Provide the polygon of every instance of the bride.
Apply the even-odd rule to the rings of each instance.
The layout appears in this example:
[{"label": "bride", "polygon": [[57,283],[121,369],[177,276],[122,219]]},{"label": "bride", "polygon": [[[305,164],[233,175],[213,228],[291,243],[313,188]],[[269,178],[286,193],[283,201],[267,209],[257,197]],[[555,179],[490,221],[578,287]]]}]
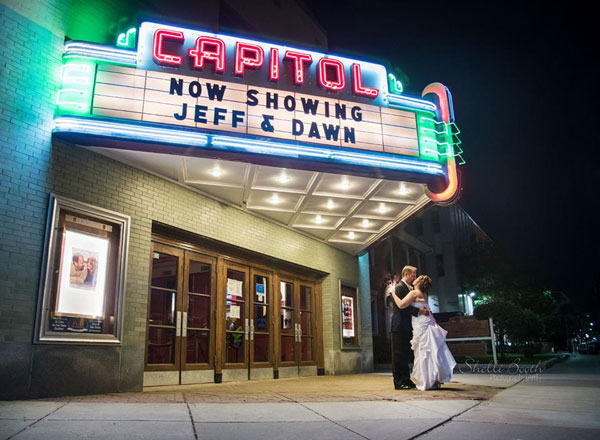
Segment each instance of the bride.
[{"label": "bride", "polygon": [[425,308],[430,312],[426,315],[420,314],[412,317],[413,336],[411,341],[411,345],[414,352],[414,361],[411,379],[419,390],[438,389],[442,383],[450,382],[456,362],[445,342],[447,332],[437,324],[429,308],[427,300],[427,291],[432,287],[432,279],[426,275],[420,275],[413,283],[413,289],[402,299],[398,298],[393,288],[392,293],[396,305],[401,309],[408,307]]}]

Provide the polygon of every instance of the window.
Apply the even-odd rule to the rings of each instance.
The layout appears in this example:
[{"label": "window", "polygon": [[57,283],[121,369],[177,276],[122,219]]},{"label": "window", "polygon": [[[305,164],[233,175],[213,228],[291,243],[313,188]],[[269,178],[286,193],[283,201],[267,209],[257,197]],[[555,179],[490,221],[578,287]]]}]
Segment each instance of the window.
[{"label": "window", "polygon": [[36,325],[36,342],[121,343],[121,314],[125,281],[127,246],[130,218],[123,215],[62,197],[50,196],[50,209],[51,216],[48,226],[41,283],[43,287]]},{"label": "window", "polygon": [[342,333],[342,348],[359,348],[358,321],[358,292],[357,288],[350,285],[340,283],[340,290],[341,321]]}]

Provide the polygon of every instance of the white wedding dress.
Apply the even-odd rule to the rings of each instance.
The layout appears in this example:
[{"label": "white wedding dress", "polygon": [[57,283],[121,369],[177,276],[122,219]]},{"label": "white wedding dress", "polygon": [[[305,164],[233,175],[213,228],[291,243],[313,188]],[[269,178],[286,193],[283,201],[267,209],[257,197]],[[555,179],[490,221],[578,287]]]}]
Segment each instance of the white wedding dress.
[{"label": "white wedding dress", "polygon": [[456,365],[456,362],[449,349],[446,343],[446,339],[447,331],[438,325],[433,316],[427,304],[422,302],[412,303],[412,307],[420,308],[425,307],[430,311],[429,315],[412,316],[413,337],[411,341],[411,345],[414,352],[414,363],[411,375],[411,380],[419,390],[436,389],[441,384],[451,381],[453,370]]}]

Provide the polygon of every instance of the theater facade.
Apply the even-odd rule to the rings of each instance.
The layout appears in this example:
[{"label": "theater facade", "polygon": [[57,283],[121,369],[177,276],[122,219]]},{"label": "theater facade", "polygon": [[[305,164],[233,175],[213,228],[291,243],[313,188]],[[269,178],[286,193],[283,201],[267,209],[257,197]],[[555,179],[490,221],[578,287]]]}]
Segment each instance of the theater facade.
[{"label": "theater facade", "polygon": [[2,4],[3,24],[12,43],[3,48],[9,68],[3,71],[2,170],[3,211],[1,338],[3,398],[28,397],[141,390],[153,386],[264,379],[373,371],[368,248],[429,203],[452,203],[460,190],[457,166],[461,154],[450,93],[440,82],[427,86],[419,97],[406,95],[397,79],[381,64],[336,55],[302,47],[155,21],[143,21],[119,34],[115,44],[63,39],[28,12]]}]

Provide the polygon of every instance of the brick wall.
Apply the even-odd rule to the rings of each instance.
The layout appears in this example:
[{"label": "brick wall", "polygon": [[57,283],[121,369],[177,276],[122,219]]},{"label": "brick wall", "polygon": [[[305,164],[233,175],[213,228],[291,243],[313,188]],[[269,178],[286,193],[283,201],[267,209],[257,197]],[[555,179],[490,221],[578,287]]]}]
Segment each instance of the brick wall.
[{"label": "brick wall", "polygon": [[[338,285],[339,279],[359,283],[359,270],[357,258],[312,239],[85,149],[50,138],[64,35],[61,31],[68,19],[68,2],[20,2],[2,0],[0,7],[0,63],[0,235],[0,388],[4,388],[1,398],[140,389],[142,377],[151,227],[153,220],[330,273],[323,283],[323,315],[325,366],[328,375],[348,369],[340,367],[340,319]],[[50,192],[129,215],[132,219],[125,303],[123,347],[91,347],[87,348],[32,345],[48,199]],[[353,353],[353,371],[370,369],[371,330],[364,330],[361,339],[364,354]],[[81,371],[93,358],[106,364],[106,376],[101,378]],[[367,302],[361,302],[362,328],[370,329],[370,313]],[[67,357],[74,362],[53,360]]]}]

